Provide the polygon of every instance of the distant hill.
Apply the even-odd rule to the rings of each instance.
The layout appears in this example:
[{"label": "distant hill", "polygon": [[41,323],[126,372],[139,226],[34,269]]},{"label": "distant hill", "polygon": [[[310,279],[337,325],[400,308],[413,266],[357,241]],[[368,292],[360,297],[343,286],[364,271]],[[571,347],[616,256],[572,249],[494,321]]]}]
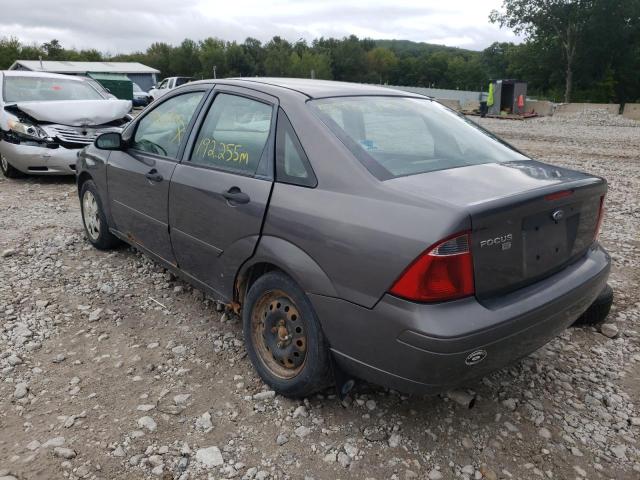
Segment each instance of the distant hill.
[{"label": "distant hill", "polygon": [[482,54],[481,52],[472,50],[422,42],[416,42],[408,40],[374,40],[376,46],[385,47],[393,51],[398,57],[407,56],[420,56],[424,54],[432,54],[438,52],[442,52],[455,55],[462,55],[468,58]]}]

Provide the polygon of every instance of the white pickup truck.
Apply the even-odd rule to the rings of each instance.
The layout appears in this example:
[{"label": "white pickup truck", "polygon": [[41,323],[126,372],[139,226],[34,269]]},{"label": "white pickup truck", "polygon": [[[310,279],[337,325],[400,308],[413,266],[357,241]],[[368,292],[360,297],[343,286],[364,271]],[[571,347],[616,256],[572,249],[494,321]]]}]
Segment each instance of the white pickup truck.
[{"label": "white pickup truck", "polygon": [[168,77],[163,79],[159,84],[155,86],[148,92],[151,97],[155,100],[159,98],[173,89],[179,86],[189,82],[193,80],[192,77]]}]

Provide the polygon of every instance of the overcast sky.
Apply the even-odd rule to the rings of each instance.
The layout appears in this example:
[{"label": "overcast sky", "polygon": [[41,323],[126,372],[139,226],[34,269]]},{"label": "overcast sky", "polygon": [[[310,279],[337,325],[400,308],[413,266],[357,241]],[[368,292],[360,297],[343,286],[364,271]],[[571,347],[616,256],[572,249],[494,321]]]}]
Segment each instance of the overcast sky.
[{"label": "overcast sky", "polygon": [[322,36],[342,37],[350,34],[377,39],[404,39],[481,50],[495,41],[519,41],[510,31],[499,28],[488,21],[490,10],[500,7],[502,0],[295,0],[62,0],[55,2],[48,0],[7,1],[0,17],[0,36],[14,36],[27,43],[42,43],[56,37],[65,47],[92,48],[114,54],[146,49],[154,40],[177,44],[186,37],[197,40],[212,36],[228,40],[243,41],[248,35],[266,41],[276,34],[294,42],[300,38],[310,40]]}]

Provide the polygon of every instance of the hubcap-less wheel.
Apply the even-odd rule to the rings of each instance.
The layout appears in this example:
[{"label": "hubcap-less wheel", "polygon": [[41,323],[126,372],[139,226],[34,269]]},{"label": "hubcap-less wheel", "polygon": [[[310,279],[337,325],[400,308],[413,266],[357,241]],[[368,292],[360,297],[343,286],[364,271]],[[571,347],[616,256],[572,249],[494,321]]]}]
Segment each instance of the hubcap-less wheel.
[{"label": "hubcap-less wheel", "polygon": [[88,235],[92,241],[97,241],[100,235],[100,218],[98,212],[98,205],[94,195],[88,190],[84,192],[83,201],[83,219]]},{"label": "hubcap-less wheel", "polygon": [[252,339],[256,350],[262,361],[272,374],[284,379],[290,379],[298,375],[305,365],[307,344],[306,325],[294,303],[285,292],[278,290],[266,292],[256,303],[252,313]]}]

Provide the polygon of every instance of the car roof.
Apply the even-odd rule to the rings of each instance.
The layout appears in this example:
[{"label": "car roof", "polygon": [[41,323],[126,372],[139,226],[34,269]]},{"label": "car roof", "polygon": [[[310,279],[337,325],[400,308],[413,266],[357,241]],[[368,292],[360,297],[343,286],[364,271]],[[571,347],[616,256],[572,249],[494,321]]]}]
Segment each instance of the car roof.
[{"label": "car roof", "polygon": [[39,72],[20,70],[3,70],[5,71],[0,71],[4,76],[9,77],[37,77],[44,78],[63,79],[67,79],[81,82],[86,80],[86,77],[80,76],[60,74],[44,72]]},{"label": "car roof", "polygon": [[425,98],[425,96],[413,93],[380,86],[336,81],[294,78],[256,77],[234,78],[215,80],[210,79],[191,83],[191,85],[199,83],[211,83],[240,86],[261,90],[267,93],[277,93],[273,90],[296,92],[310,98],[323,98],[328,97],[373,95],[413,97]]}]

